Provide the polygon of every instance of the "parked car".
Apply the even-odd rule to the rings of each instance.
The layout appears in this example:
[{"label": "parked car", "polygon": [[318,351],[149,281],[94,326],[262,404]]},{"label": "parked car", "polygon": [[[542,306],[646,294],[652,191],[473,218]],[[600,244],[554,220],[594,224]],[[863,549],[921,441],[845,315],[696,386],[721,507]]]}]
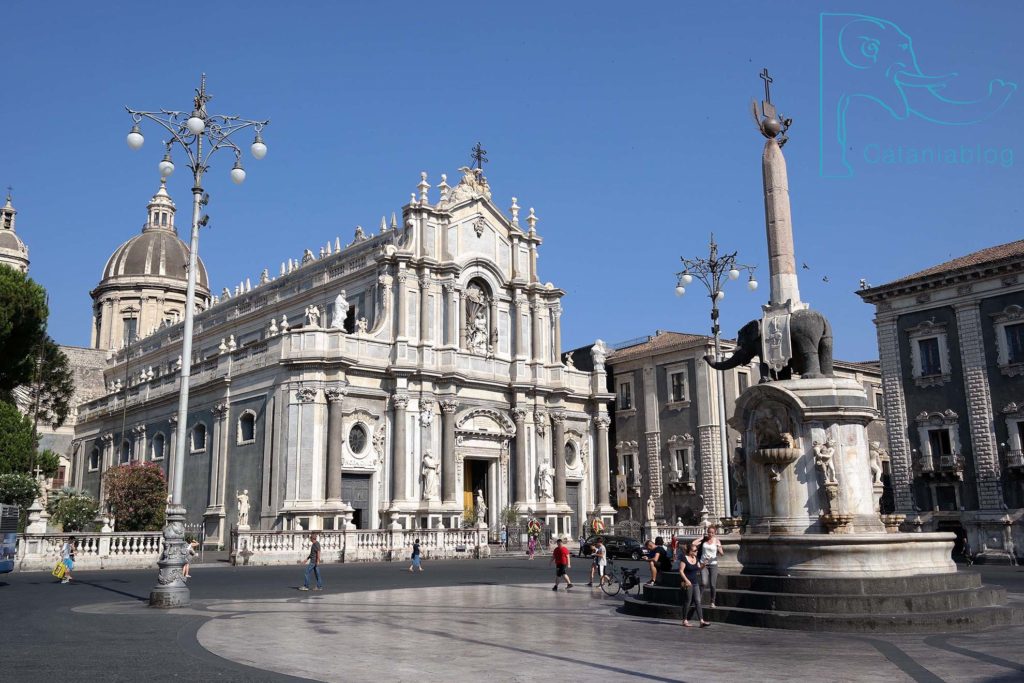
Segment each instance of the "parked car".
[{"label": "parked car", "polygon": [[644,549],[640,541],[629,537],[609,535],[593,535],[586,539],[580,550],[580,557],[589,557],[593,552],[593,546],[599,536],[603,541],[609,558],[623,558],[637,560],[643,559]]}]

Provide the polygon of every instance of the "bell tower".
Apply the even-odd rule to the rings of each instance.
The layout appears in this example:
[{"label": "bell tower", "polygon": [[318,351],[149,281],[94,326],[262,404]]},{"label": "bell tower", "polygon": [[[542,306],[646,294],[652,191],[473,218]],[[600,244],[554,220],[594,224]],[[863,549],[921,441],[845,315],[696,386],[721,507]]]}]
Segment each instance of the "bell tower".
[{"label": "bell tower", "polygon": [[0,263],[16,269],[23,273],[27,273],[29,269],[29,252],[27,247],[15,232],[15,220],[17,212],[12,203],[11,188],[8,188],[5,204],[0,209]]}]

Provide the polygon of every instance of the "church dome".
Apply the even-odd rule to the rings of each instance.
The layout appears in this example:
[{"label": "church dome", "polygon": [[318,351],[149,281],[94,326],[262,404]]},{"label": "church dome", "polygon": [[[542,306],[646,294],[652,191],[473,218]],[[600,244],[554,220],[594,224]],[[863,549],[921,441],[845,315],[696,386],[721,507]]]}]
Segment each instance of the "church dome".
[{"label": "church dome", "polygon": [[[156,283],[164,279],[186,282],[189,257],[189,246],[179,238],[174,225],[175,207],[162,180],[161,186],[148,205],[148,219],[140,234],[128,240],[117,248],[107,262],[99,285],[110,284],[114,281],[130,278],[134,279],[141,278]],[[197,286],[198,291],[209,291],[208,275],[201,258],[198,263]]]},{"label": "church dome", "polygon": [[27,272],[29,265],[29,251],[25,244],[15,232],[15,217],[17,213],[12,204],[12,198],[8,193],[5,205],[0,210],[0,263],[13,267],[23,272]]}]

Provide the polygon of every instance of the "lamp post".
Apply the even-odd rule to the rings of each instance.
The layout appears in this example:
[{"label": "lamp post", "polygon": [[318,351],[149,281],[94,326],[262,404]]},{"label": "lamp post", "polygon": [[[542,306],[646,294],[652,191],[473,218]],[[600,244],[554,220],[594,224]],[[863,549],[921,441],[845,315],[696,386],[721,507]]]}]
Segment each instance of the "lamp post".
[{"label": "lamp post", "polygon": [[182,607],[190,605],[190,592],[181,574],[189,551],[184,539],[185,508],[182,503],[183,474],[186,438],[198,251],[199,228],[207,223],[209,216],[200,217],[201,207],[208,203],[208,197],[202,186],[202,177],[209,167],[209,158],[221,148],[234,151],[235,161],[229,176],[236,185],[242,183],[246,175],[241,163],[241,150],[231,138],[235,133],[251,127],[256,134],[250,148],[253,158],[262,159],[268,151],[260,132],[270,121],[247,120],[237,116],[208,114],[207,105],[212,98],[206,93],[204,73],[191,112],[164,110],[153,112],[126,108],[134,121],[126,140],[131,149],[139,150],[145,142],[139,124],[144,120],[153,121],[170,136],[164,143],[165,153],[158,166],[161,177],[166,178],[176,169],[170,153],[176,145],[186,154],[193,177],[193,205],[180,376],[180,390],[177,417],[175,450],[171,467],[170,488],[164,531],[164,549],[159,562],[158,582],[150,593],[150,605],[156,607]]},{"label": "lamp post", "polygon": [[[749,274],[747,286],[750,291],[757,290],[758,284],[754,276],[755,267],[736,262],[737,252],[720,255],[712,232],[710,243],[710,249],[708,258],[699,257],[695,259],[680,257],[685,269],[677,275],[677,285],[675,289],[677,296],[684,296],[685,287],[693,282],[695,278],[705,286],[712,305],[711,315],[714,350],[716,361],[722,361],[720,340],[719,303],[725,296],[723,285],[729,280],[737,280],[743,270]],[[723,473],[723,503],[722,516],[731,516],[729,469],[729,452],[726,419],[724,376],[724,369],[719,377],[718,403],[720,448]]]}]

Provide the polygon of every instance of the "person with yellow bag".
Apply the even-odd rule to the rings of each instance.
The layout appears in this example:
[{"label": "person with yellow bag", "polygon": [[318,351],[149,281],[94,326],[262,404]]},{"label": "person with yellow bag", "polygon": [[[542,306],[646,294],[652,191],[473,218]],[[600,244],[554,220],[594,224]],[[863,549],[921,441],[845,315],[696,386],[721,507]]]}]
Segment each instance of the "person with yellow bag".
[{"label": "person with yellow bag", "polygon": [[[73,568],[76,548],[76,538],[72,536],[67,539],[61,548],[61,563],[65,569],[60,577],[62,584],[68,584],[73,578],[71,572]],[[57,577],[58,568],[55,568],[53,574]]]}]

